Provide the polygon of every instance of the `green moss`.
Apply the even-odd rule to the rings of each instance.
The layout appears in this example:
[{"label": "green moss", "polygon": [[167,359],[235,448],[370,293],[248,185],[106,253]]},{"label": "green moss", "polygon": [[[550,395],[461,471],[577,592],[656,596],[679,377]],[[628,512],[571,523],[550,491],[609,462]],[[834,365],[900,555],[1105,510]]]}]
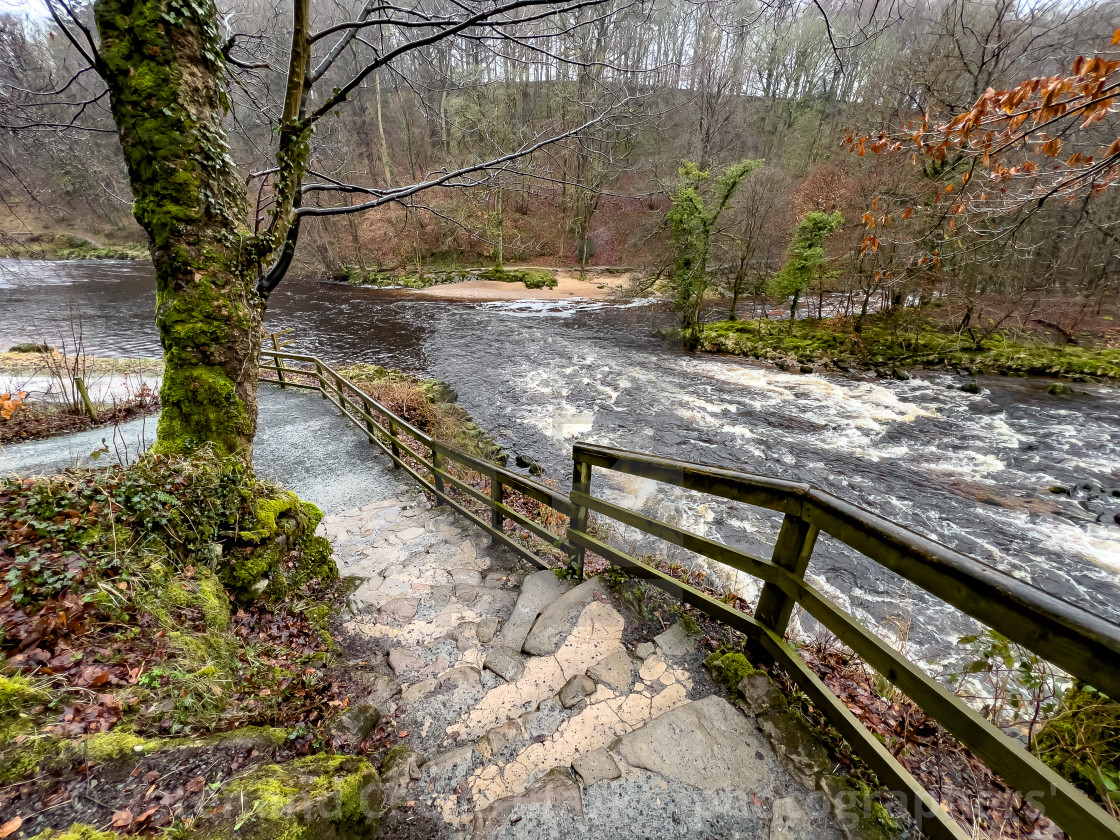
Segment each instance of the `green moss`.
[{"label": "green moss", "polygon": [[68,829],[64,831],[49,829],[35,836],[32,840],[120,840],[120,835],[112,832],[102,831],[90,825],[75,823]]},{"label": "green moss", "polygon": [[744,677],[758,672],[742,653],[716,651],[706,658],[704,663],[711,673],[714,680],[724,685],[731,690],[735,690]]},{"label": "green moss", "polygon": [[0,675],[0,719],[19,715],[35,705],[40,704],[49,699],[48,692],[34,685],[22,676],[6,676]]},{"label": "green moss", "polygon": [[[315,536],[314,531],[323,518],[321,510],[313,504],[301,501],[294,493],[285,492],[278,495],[259,497],[254,502],[254,520],[238,535],[242,541],[254,544],[250,548],[238,551],[223,568],[223,583],[241,596],[266,594],[274,598],[282,596],[312,579],[327,581],[338,579],[338,572],[330,542],[322,537]],[[285,562],[292,552],[298,553],[299,562],[290,568]]]},{"label": "green moss", "polygon": [[[382,804],[379,777],[370,763],[362,757],[315,755],[282,764],[259,767],[247,776],[232,782],[226,788],[227,801],[239,804],[242,810],[236,817],[237,836],[255,840],[308,840],[325,836],[348,840],[371,836],[376,833]],[[205,821],[199,836],[208,838],[231,835],[227,828],[219,820]]]},{"label": "green moss", "polygon": [[[702,326],[697,347],[702,350],[762,358],[789,366],[807,364],[892,371],[899,365],[931,367],[944,366],[972,371],[1019,375],[1120,378],[1120,348],[1087,348],[1074,345],[1059,346],[999,331],[977,344],[977,339],[966,333],[948,332],[916,313],[897,316],[887,313],[866,319],[859,335],[846,322],[829,319],[796,321],[791,332],[789,321],[721,321]],[[679,329],[659,332],[664,339],[681,340]]]},{"label": "green moss", "polygon": [[71,755],[78,757],[86,757],[95,762],[104,762],[115,761],[133,757],[155,751],[163,743],[157,739],[145,739],[123,729],[115,729],[107,732],[96,733],[81,741],[72,742],[68,749]]},{"label": "green moss", "polygon": [[[32,778],[46,766],[57,760],[60,753],[60,741],[52,736],[42,734],[31,720],[25,720],[26,725],[9,727],[0,736],[0,784],[12,783]],[[9,739],[17,733],[23,735],[24,739],[17,744]]]},{"label": "green moss", "polygon": [[[151,449],[152,453],[175,454],[192,453],[209,444],[222,453],[236,453],[244,450],[243,440],[251,438],[254,422],[244,402],[237,394],[237,385],[222,369],[206,365],[182,364],[173,353],[168,353],[160,394],[162,408],[157,427],[157,440]],[[193,343],[219,343],[221,338],[194,336],[188,339],[179,336],[177,340]],[[199,314],[199,320],[210,316]]]},{"label": "green moss", "polygon": [[503,282],[514,283],[521,282],[529,289],[555,288],[558,284],[555,274],[549,270],[528,268],[521,269],[517,268],[511,269],[500,267],[495,267],[481,272],[477,275],[482,279]]}]

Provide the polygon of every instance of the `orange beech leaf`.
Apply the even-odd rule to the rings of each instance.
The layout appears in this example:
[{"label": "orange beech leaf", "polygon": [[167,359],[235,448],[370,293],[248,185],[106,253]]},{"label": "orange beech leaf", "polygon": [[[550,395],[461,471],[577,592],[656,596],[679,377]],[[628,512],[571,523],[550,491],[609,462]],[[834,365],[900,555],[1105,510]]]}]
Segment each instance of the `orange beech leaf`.
[{"label": "orange beech leaf", "polygon": [[1042,153],[1051,157],[1056,157],[1059,153],[1061,149],[1061,140],[1058,138],[1052,138],[1041,145],[1040,150]]},{"label": "orange beech leaf", "polygon": [[912,217],[914,211],[912,207],[907,207],[902,214],[902,219],[908,219]]}]

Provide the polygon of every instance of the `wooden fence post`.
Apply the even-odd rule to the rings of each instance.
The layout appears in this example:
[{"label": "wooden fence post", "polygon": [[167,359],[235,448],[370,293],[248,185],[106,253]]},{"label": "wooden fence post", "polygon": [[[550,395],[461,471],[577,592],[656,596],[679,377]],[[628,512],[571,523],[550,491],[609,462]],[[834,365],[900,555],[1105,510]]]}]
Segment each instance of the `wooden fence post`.
[{"label": "wooden fence post", "polygon": [[[592,464],[574,461],[573,473],[572,490],[590,495]],[[581,545],[576,545],[569,537],[568,542],[572,544],[571,561],[571,567],[578,579],[582,580],[584,576],[585,550]],[[585,533],[588,525],[588,510],[585,506],[574,504],[573,515],[569,522],[569,530],[577,530]]]},{"label": "wooden fence post", "polygon": [[443,459],[434,446],[430,449],[432,461],[432,472],[435,488],[437,492],[435,506],[441,506],[445,502],[440,498],[439,494],[445,492],[444,483],[442,477],[435,471],[443,468]]},{"label": "wooden fence post", "polygon": [[281,389],[286,389],[286,380],[282,368],[279,352],[281,348],[278,338],[278,334],[274,333],[270,335],[270,337],[277,355],[274,358],[276,370]]},{"label": "wooden fence post", "polygon": [[[496,469],[490,477],[491,500],[497,505],[503,504],[504,491],[503,485],[498,477]],[[496,507],[491,508],[491,524],[492,528],[501,533],[504,527],[504,517],[501,511]],[[492,536],[490,541],[494,542],[496,539]]]},{"label": "wooden fence post", "polygon": [[[400,454],[399,447],[396,439],[398,434],[398,429],[394,421],[390,420],[388,422],[390,438],[390,447],[394,458],[399,458]],[[395,459],[392,465],[393,469],[399,468],[399,464]]]},{"label": "wooden fence post", "polygon": [[95,407],[88,393],[83,377],[74,377],[74,383],[84,406],[85,411],[91,420],[96,424],[99,418]]},{"label": "wooden fence post", "polygon": [[365,426],[372,445],[374,443],[375,435],[375,422],[373,418],[372,410],[366,402],[362,400],[363,415],[365,422]]},{"label": "wooden fence post", "polygon": [[322,367],[320,363],[316,360],[315,364],[316,374],[322,399],[327,399]]},{"label": "wooden fence post", "polygon": [[[772,555],[772,563],[799,577],[803,576],[807,568],[819,531],[817,527],[792,514],[786,514]],[[773,583],[766,583],[762,588],[755,613],[758,620],[780,636],[784,635],[795,601]]]}]

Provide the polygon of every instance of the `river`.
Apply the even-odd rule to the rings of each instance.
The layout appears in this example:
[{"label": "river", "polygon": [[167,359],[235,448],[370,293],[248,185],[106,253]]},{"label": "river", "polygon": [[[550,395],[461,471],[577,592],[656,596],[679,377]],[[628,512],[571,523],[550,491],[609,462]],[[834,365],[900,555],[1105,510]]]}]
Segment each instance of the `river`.
[{"label": "river", "polygon": [[[648,335],[672,318],[662,303],[642,301],[619,305],[591,301],[463,303],[416,297],[410,293],[289,279],[274,294],[265,320],[268,330],[293,329],[291,350],[314,353],[328,360],[378,363],[440,378],[458,390],[460,402],[507,450],[534,458],[561,487],[569,482],[571,442],[583,440],[818,484],[832,492],[1114,621],[1120,621],[1120,527],[1111,522],[1120,497],[1120,388],[1084,384],[1073,399],[1049,396],[1045,379],[981,377],[982,394],[963,393],[957,375],[920,371],[907,382],[860,376],[789,374],[749,360],[683,353]],[[154,297],[151,267],[126,262],[64,263],[0,261],[0,347],[31,340],[55,344],[60,322],[80,311],[86,347],[93,354],[152,357],[160,352],[152,320]],[[868,560],[823,538],[808,573],[813,582],[918,657],[942,652],[971,624]],[[735,504],[716,502],[650,482],[617,476],[596,479],[599,492],[730,544],[766,554],[777,532],[776,515]],[[757,589],[744,575],[735,582],[749,598]],[[1055,495],[1052,485],[1093,488]]]}]

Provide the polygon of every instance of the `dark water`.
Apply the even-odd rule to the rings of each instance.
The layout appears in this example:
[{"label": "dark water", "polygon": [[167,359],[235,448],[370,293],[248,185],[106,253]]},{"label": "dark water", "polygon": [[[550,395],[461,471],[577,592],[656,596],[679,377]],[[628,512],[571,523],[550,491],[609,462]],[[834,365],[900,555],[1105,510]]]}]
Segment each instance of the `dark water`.
[{"label": "dark water", "polygon": [[[789,374],[743,360],[685,354],[647,336],[670,317],[660,304],[616,306],[590,302],[465,304],[418,298],[402,293],[288,279],[273,297],[265,323],[270,330],[292,327],[295,349],[336,361],[367,361],[438,377],[455,387],[465,408],[506,447],[536,459],[561,486],[567,484],[571,441],[579,439],[814,483],[1108,618],[1120,621],[1120,526],[1100,523],[1074,498],[1050,493],[1051,485],[1091,484],[1120,489],[1120,388],[1086,385],[1074,400],[1050,397],[1045,380],[988,378],[980,395],[964,394],[957,376],[929,372],[904,383],[850,377]],[[80,308],[88,349],[118,355],[157,355],[151,269],[127,263],[8,263],[0,263],[0,346],[24,340],[51,340],[60,316]],[[892,635],[924,648],[962,632],[966,622],[869,561],[824,540],[809,572],[815,584]],[[775,516],[743,506],[713,502],[643,480],[597,474],[598,490],[723,541],[766,553],[778,530]],[[744,576],[738,583],[749,596],[754,585]],[[622,547],[633,536],[618,532]]]}]

